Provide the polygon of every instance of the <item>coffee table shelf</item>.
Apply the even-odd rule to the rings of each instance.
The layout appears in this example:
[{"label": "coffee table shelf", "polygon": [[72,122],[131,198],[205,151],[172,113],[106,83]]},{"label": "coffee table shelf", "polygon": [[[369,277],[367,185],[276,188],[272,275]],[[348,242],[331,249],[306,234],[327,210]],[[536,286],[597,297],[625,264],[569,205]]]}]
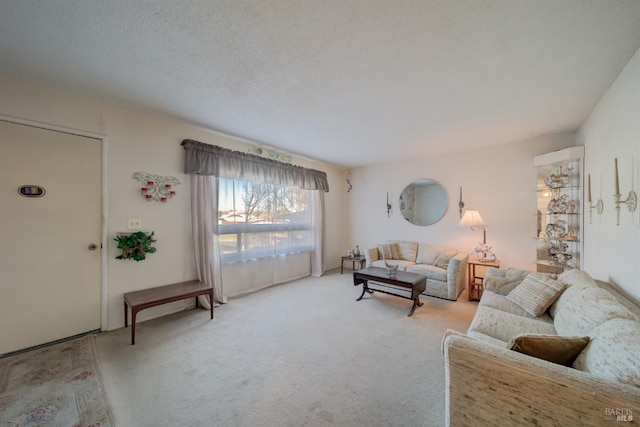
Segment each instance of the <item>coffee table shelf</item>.
[{"label": "coffee table shelf", "polygon": [[[414,273],[400,271],[390,274],[386,269],[375,267],[369,267],[353,272],[354,286],[363,285],[362,294],[355,301],[359,301],[364,297],[365,293],[373,293],[374,291],[412,300],[413,304],[408,314],[410,317],[416,309],[424,304],[419,300],[419,296],[426,288],[426,276]],[[411,298],[388,290],[374,289],[369,288],[369,281],[395,286],[403,289],[398,290],[411,290]],[[389,286],[388,289],[394,289]]]}]

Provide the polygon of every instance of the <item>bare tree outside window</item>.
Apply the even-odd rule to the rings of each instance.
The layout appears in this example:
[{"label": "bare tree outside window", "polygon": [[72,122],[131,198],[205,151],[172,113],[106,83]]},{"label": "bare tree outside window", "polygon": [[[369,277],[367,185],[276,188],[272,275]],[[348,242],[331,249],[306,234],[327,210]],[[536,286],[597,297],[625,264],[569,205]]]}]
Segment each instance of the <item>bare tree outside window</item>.
[{"label": "bare tree outside window", "polygon": [[279,254],[307,251],[311,249],[311,218],[309,204],[309,191],[294,187],[227,179],[221,178],[219,192],[219,230],[223,256],[223,261],[232,262],[239,259],[257,258]]}]

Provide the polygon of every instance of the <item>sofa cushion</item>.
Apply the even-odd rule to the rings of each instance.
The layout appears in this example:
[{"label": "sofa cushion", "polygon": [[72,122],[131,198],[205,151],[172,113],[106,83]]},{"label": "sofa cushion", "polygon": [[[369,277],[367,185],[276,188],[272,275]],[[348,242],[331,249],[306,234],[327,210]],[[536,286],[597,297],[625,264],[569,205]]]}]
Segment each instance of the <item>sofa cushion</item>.
[{"label": "sofa cushion", "polygon": [[507,295],[507,299],[519,305],[529,313],[535,316],[541,316],[546,310],[558,297],[566,287],[565,283],[559,282],[536,273],[530,273],[518,286]]},{"label": "sofa cushion", "polygon": [[505,347],[507,344],[507,342],[498,339],[486,334],[476,331],[470,331],[466,334],[470,337],[476,340],[480,341],[499,347]]},{"label": "sofa cushion", "polygon": [[447,282],[447,270],[433,265],[418,264],[408,265],[405,271],[424,275],[429,279]]},{"label": "sofa cushion", "polygon": [[433,245],[423,244],[419,244],[416,259],[416,263],[419,264],[435,265],[436,259],[440,251],[439,247]]},{"label": "sofa cushion", "polygon": [[567,289],[560,296],[549,308],[549,312],[552,317],[554,317],[564,303],[573,298],[580,292],[580,289],[587,287],[597,287],[596,283],[589,274],[581,270],[571,269],[573,270],[568,270],[562,273],[558,276],[558,280],[568,285]]},{"label": "sofa cushion", "polygon": [[638,320],[634,314],[621,304],[607,291],[598,287],[571,287],[568,289],[573,291],[573,296],[565,302],[555,314],[554,323],[556,329],[560,335],[588,335],[591,330],[608,320],[616,318],[624,318],[634,320]]},{"label": "sofa cushion", "polygon": [[591,341],[574,362],[573,367],[605,379],[640,387],[640,337],[640,322],[628,319],[617,318],[609,320],[594,328],[590,333]]},{"label": "sofa cushion", "polygon": [[590,341],[589,337],[570,337],[554,335],[522,334],[511,340],[507,347],[512,350],[534,357],[566,366],[571,366],[574,361]]},{"label": "sofa cushion", "polygon": [[567,284],[571,286],[597,287],[595,281],[589,274],[582,270],[575,269],[571,269],[562,273],[558,276],[557,280]]},{"label": "sofa cushion", "polygon": [[640,306],[632,302],[629,297],[624,294],[610,283],[595,279],[596,285],[601,288],[606,290],[620,303],[628,309],[640,320]]},{"label": "sofa cushion", "polygon": [[504,342],[505,344],[518,335],[526,333],[532,333],[554,335],[556,332],[552,319],[546,314],[536,318],[524,317],[486,306],[478,306],[476,313],[469,328],[468,335],[470,331],[482,333]]},{"label": "sofa cushion", "polygon": [[405,260],[407,261],[416,262],[416,258],[418,249],[418,243],[410,241],[391,241],[388,243],[395,243],[398,245],[399,259]]}]

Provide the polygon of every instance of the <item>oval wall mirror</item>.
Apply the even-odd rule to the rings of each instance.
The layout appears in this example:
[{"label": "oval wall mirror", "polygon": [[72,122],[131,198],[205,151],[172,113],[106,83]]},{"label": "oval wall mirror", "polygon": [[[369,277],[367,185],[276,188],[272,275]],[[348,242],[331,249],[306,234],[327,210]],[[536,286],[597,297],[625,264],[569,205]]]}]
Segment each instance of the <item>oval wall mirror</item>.
[{"label": "oval wall mirror", "polygon": [[432,225],[440,220],[446,212],[448,207],[448,198],[445,190],[438,182],[431,179],[419,179],[407,185],[400,195],[399,203],[400,211],[404,218],[412,224],[420,226]]}]

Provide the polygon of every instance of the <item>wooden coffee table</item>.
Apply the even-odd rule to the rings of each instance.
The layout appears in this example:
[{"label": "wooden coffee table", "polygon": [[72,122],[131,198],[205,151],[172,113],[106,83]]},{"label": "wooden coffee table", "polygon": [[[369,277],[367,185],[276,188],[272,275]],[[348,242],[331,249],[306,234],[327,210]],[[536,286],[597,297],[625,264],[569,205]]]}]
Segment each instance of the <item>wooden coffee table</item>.
[{"label": "wooden coffee table", "polygon": [[[391,274],[384,268],[372,267],[364,268],[353,272],[354,286],[361,284],[363,285],[363,290],[361,296],[355,300],[360,301],[366,293],[372,293],[375,291],[413,300],[413,304],[408,314],[409,317],[414,313],[415,309],[423,305],[419,300],[419,296],[426,288],[426,276],[419,274],[399,271]],[[391,291],[377,289],[370,289],[367,282],[371,280],[381,284],[386,284],[401,288],[411,289],[411,298]],[[390,286],[389,289],[394,289]]]}]

